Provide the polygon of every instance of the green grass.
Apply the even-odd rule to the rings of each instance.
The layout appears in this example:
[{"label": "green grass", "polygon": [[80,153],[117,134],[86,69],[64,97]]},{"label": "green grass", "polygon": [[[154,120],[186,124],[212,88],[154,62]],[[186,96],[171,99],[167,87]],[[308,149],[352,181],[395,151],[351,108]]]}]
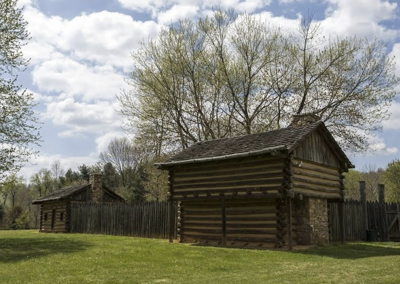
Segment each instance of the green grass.
[{"label": "green grass", "polygon": [[292,252],[271,250],[229,249],[210,247],[191,246],[182,244],[170,244],[165,240],[141,239],[137,238],[96,235],[64,234],[48,234],[35,231],[0,231],[0,283],[197,283],[258,283],[400,283],[400,243],[355,243],[344,245],[334,245]]}]

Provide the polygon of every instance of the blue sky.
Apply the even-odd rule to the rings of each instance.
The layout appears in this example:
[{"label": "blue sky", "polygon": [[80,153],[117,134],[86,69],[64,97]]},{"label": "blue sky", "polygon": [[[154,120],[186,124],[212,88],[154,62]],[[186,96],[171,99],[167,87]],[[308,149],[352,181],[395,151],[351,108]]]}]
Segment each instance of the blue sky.
[{"label": "blue sky", "polygon": [[[59,161],[63,168],[77,170],[77,166],[82,164],[93,165],[98,159],[99,153],[104,150],[112,139],[126,135],[121,128],[122,119],[116,111],[119,107],[115,97],[123,89],[130,89],[124,80],[132,67],[131,52],[137,50],[141,41],[156,37],[160,28],[175,22],[180,18],[193,18],[209,14],[214,7],[234,8],[236,12],[246,12],[259,15],[274,24],[287,28],[296,28],[302,16],[306,16],[310,13],[314,13],[314,20],[319,21],[324,33],[340,37],[357,35],[359,37],[378,38],[388,43],[388,53],[396,57],[396,72],[400,77],[400,8],[396,1],[370,0],[328,0],[322,1],[308,0],[125,0],[20,0],[19,4],[24,7],[24,16],[28,23],[31,40],[24,50],[25,56],[31,59],[29,68],[20,78],[20,83],[35,95],[35,99],[38,104],[37,110],[43,123],[42,130],[43,141],[39,156],[21,170],[20,174],[27,178],[33,173],[44,167],[50,168],[52,162]],[[400,158],[400,94],[390,108],[391,118],[383,123],[383,131],[371,137],[372,150],[363,155],[347,154],[358,170],[362,170],[365,166],[385,167],[391,160]]]}]

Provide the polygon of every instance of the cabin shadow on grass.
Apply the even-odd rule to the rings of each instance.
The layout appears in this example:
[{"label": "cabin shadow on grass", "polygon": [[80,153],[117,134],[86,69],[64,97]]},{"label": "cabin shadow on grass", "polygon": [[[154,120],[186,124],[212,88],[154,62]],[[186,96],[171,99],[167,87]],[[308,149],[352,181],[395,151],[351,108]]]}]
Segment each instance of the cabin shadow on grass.
[{"label": "cabin shadow on grass", "polygon": [[394,246],[390,246],[390,243],[376,243],[372,244],[360,243],[351,243],[353,244],[338,245],[334,245],[322,247],[317,247],[306,250],[298,251],[294,252],[303,254],[334,258],[335,259],[350,259],[354,260],[364,258],[386,256],[400,256],[400,245]]},{"label": "cabin shadow on grass", "polygon": [[31,259],[39,258],[53,254],[68,254],[87,249],[91,244],[81,241],[51,238],[5,238],[1,238],[0,243],[0,263],[11,263]]}]

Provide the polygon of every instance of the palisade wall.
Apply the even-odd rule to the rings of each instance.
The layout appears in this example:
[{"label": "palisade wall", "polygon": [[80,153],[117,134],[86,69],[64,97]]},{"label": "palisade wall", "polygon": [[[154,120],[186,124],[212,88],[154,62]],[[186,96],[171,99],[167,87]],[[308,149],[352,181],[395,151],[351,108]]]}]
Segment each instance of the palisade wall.
[{"label": "palisade wall", "polygon": [[[101,203],[103,204],[87,203],[71,204],[71,224],[70,233],[81,233],[100,234],[126,236],[167,239],[168,237],[168,217],[169,211],[167,202],[146,202],[133,204],[123,203]],[[174,232],[176,232],[176,224],[177,214],[176,203],[173,203],[174,209],[173,223]],[[174,238],[177,238],[175,233]]]}]

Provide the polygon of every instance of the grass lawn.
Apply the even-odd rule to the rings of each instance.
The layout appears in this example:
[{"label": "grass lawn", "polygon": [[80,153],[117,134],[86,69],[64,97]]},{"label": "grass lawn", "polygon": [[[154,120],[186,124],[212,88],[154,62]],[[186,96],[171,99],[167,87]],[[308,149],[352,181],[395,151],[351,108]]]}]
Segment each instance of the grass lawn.
[{"label": "grass lawn", "polygon": [[197,283],[239,283],[243,284],[252,283],[359,283],[400,283],[400,243],[355,243],[343,245],[335,245],[291,252],[266,250],[232,249],[192,246],[181,244],[170,244],[165,240],[159,240],[97,235],[63,234],[48,234],[35,231],[0,231],[0,283]]}]

